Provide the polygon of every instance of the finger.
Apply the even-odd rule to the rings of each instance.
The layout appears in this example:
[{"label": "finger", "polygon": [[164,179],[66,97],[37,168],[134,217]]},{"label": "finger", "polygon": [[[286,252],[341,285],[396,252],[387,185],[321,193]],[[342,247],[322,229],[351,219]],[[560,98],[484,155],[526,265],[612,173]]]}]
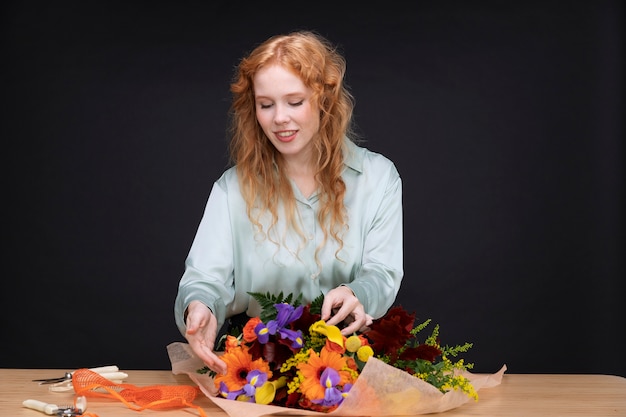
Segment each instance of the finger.
[{"label": "finger", "polygon": [[200,360],[213,371],[224,374],[227,372],[227,368],[226,363],[222,360],[205,344],[201,344],[195,348],[192,348]]},{"label": "finger", "polygon": [[224,361],[219,358],[213,351],[214,344],[210,335],[202,336],[198,334],[186,334],[190,346],[198,358],[203,362],[212,370],[219,373],[226,373],[227,367]]},{"label": "finger", "polygon": [[350,305],[344,304],[335,313],[327,322],[328,325],[336,325],[342,322],[343,321],[352,313],[353,309]]},{"label": "finger", "polygon": [[355,320],[348,326],[342,329],[341,330],[342,335],[347,336],[349,336],[357,332],[363,327],[364,321],[360,320]]},{"label": "finger", "polygon": [[321,316],[321,319],[325,321],[326,321],[330,318],[333,305],[333,301],[330,296],[329,298],[328,296],[324,298],[324,301],[320,312]]},{"label": "finger", "polygon": [[357,304],[343,321],[345,327],[341,331],[343,335],[349,335],[358,331],[366,325],[368,320],[369,315],[366,314],[363,307],[359,302]]},{"label": "finger", "polygon": [[206,357],[203,361],[209,368],[219,374],[227,374],[227,367],[226,363],[211,351],[208,351]]},{"label": "finger", "polygon": [[346,298],[346,294],[343,287],[338,287],[329,291],[325,296],[322,305],[321,312],[320,310],[322,320],[327,321],[331,317],[333,309],[342,305],[345,304]]},{"label": "finger", "polygon": [[187,333],[191,334],[195,334],[206,325],[205,314],[199,314],[198,309],[194,309],[192,304],[188,309],[188,313],[186,321],[186,329]]},{"label": "finger", "polygon": [[188,317],[186,325],[186,334],[192,335],[196,334],[199,330],[200,329],[200,325],[194,321],[189,317]]},{"label": "finger", "polygon": [[345,335],[350,335],[359,331],[367,326],[368,317],[369,316],[365,314],[363,309],[357,308],[353,313],[352,318],[353,316],[353,321],[340,332]]},{"label": "finger", "polygon": [[365,322],[360,329],[357,330],[362,333],[367,331],[370,330],[370,326],[372,325],[373,321],[373,317],[368,314],[366,314],[365,317]]}]

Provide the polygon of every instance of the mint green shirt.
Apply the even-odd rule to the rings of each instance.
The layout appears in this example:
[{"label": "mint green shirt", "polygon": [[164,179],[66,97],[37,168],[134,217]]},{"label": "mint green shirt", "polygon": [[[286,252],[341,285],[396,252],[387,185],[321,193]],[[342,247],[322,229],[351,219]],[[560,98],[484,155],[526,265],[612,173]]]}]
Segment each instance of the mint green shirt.
[{"label": "mint green shirt", "polygon": [[[285,224],[279,219],[276,229],[281,235],[268,239],[256,234],[246,212],[246,204],[242,197],[235,167],[228,169],[214,184],[186,261],[174,307],[176,323],[181,333],[185,334],[184,312],[191,301],[198,300],[208,306],[216,316],[220,327],[229,316],[245,312],[251,317],[260,314],[259,305],[247,292],[302,294],[305,303],[342,284],[348,286],[364,306],[366,312],[374,318],[382,316],[394,303],[403,275],[402,182],[395,165],[387,158],[348,141],[345,167],[342,176],[346,186],[345,205],[348,215],[348,227],[343,236],[344,246],[335,257],[339,244],[330,238],[318,255],[320,265],[316,264],[315,250],[324,238],[317,216],[319,205],[318,193],[305,198],[296,185],[292,183],[302,228],[309,239],[303,244],[292,232],[284,234]],[[279,246],[271,240],[280,240],[282,235],[284,244]],[[268,222],[261,219],[266,232]]]}]

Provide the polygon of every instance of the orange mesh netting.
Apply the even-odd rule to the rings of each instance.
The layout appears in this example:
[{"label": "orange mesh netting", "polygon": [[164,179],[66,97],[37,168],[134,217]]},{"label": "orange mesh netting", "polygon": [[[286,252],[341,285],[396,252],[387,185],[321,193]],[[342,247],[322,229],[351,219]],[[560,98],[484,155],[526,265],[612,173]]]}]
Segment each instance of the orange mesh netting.
[{"label": "orange mesh netting", "polygon": [[88,369],[84,368],[73,371],[72,382],[76,396],[96,397],[117,399],[133,410],[140,411],[146,409],[151,409],[155,410],[172,408],[189,407],[197,409],[201,417],[207,417],[203,409],[192,402],[201,391],[198,387],[186,385],[154,385],[142,387],[124,383],[115,383]]}]

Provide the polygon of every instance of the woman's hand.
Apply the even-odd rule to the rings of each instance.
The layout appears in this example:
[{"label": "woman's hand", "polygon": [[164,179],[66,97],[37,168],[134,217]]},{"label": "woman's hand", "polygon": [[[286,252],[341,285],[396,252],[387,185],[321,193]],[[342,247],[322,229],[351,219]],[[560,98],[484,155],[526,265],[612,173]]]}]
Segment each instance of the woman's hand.
[{"label": "woman's hand", "polygon": [[219,358],[213,351],[218,329],[217,328],[217,319],[206,305],[198,301],[192,301],[187,308],[186,323],[186,331],[185,336],[195,354],[212,370],[223,375],[227,372],[227,368],[226,363]]},{"label": "woman's hand", "polygon": [[340,330],[345,337],[368,326],[372,323],[372,317],[365,313],[364,307],[354,294],[350,288],[346,286],[340,286],[326,293],[321,311],[321,319],[325,321],[329,325],[337,325],[342,322],[349,323],[347,326]]}]

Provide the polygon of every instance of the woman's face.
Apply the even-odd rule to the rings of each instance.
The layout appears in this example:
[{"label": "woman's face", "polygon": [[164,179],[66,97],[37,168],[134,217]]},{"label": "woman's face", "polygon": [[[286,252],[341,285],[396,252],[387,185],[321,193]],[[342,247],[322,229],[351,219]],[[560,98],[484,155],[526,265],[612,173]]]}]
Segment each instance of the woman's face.
[{"label": "woman's face", "polygon": [[320,119],[318,106],[311,101],[312,92],[310,88],[306,87],[300,78],[282,66],[274,64],[259,70],[253,80],[256,108],[256,116],[259,123],[264,132],[276,149],[288,160],[303,163],[309,162],[311,154],[313,139],[319,129]]}]

